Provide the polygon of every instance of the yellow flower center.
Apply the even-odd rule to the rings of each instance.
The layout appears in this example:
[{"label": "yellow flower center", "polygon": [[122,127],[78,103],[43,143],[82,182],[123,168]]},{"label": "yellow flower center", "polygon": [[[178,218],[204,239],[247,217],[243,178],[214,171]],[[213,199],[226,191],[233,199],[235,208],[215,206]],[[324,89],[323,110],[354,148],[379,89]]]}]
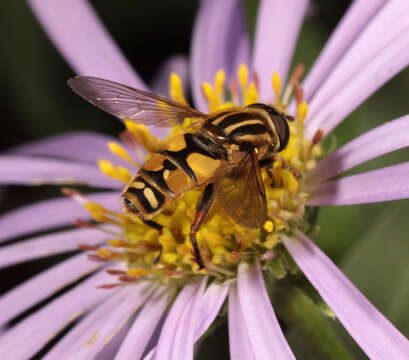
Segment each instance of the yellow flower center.
[{"label": "yellow flower center", "polygon": [[[288,145],[280,154],[281,160],[276,161],[271,168],[262,170],[267,202],[268,218],[263,227],[259,229],[246,229],[237,224],[226,215],[217,202],[197,234],[197,238],[201,254],[206,266],[204,270],[199,270],[195,261],[189,237],[190,229],[200,194],[198,190],[189,191],[182,197],[163,210],[154,220],[163,226],[162,232],[151,228],[138,219],[131,218],[124,214],[113,212],[96,203],[83,200],[84,206],[97,222],[114,224],[119,229],[103,248],[95,249],[97,259],[126,262],[128,271],[117,273],[123,281],[135,281],[141,278],[158,280],[166,284],[177,284],[189,277],[207,275],[223,281],[235,277],[237,266],[240,261],[250,261],[259,258],[271,261],[281,254],[277,249],[282,233],[305,227],[305,205],[309,195],[303,190],[303,173],[316,167],[316,160],[323,154],[318,140],[312,142],[304,138],[304,122],[308,109],[307,103],[303,101],[297,81],[293,78],[284,90],[282,98],[281,78],[274,72],[272,79],[273,90],[276,95],[276,103],[272,105],[282,112],[286,113],[288,101],[295,90],[298,106],[294,122],[289,123],[291,133]],[[237,79],[232,79],[227,87],[225,71],[219,70],[215,75],[213,84],[205,82],[201,86],[208,103],[210,112],[226,108],[251,104],[258,101],[257,78],[249,82],[249,71],[245,65],[240,65],[237,74]],[[121,138],[134,148],[139,158],[158,150],[165,141],[152,136],[144,125],[125,121],[126,130]],[[104,174],[126,184],[141,166],[125,148],[118,143],[109,143],[108,147],[110,151],[133,166],[132,170],[116,165],[102,158],[98,164]],[[170,95],[174,101],[187,105],[180,79],[175,73],[170,76]],[[168,136],[167,142],[179,131],[190,124],[193,119],[185,119],[183,123],[175,127]]]}]

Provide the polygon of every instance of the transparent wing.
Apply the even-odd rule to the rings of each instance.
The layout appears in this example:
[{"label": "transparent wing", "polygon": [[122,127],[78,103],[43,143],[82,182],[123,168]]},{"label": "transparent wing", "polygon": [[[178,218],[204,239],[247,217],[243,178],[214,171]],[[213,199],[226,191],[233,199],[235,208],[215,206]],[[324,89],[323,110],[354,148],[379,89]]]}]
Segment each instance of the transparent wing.
[{"label": "transparent wing", "polygon": [[239,164],[218,180],[217,184],[218,190],[218,198],[222,206],[229,216],[236,222],[244,227],[253,228],[261,227],[265,223],[267,215],[267,208],[265,191],[258,160],[256,154],[253,152],[244,155]]},{"label": "transparent wing", "polygon": [[138,122],[148,125],[153,125],[163,127],[173,126],[181,123],[181,120],[187,117],[205,119],[206,115],[198,111],[148,92],[136,89],[117,83],[111,81],[93,77],[84,77],[80,76],[68,80],[68,84],[72,89],[76,93],[91,103],[109,113],[122,119],[132,120]]}]

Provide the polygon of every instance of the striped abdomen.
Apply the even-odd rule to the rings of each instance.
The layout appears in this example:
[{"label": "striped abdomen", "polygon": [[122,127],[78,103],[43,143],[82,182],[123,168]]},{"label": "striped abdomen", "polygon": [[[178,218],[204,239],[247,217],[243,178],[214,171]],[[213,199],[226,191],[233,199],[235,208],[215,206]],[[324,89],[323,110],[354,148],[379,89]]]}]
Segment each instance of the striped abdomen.
[{"label": "striped abdomen", "polygon": [[185,192],[193,188],[206,184],[220,168],[226,165],[226,155],[223,147],[198,134],[185,133],[181,132],[160,150],[152,155],[135,177],[131,181],[123,192],[124,203],[127,210],[140,217],[148,219],[159,213],[168,203],[179,197]]}]

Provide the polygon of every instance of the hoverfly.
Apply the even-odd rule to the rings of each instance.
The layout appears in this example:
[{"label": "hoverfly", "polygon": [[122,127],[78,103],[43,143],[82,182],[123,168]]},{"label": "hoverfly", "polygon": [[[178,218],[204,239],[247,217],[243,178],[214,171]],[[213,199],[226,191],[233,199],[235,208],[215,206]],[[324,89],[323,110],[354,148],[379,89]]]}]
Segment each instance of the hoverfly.
[{"label": "hoverfly", "polygon": [[203,189],[191,227],[190,238],[194,251],[195,259],[200,269],[204,267],[195,236],[217,198],[225,212],[237,223],[247,228],[258,228],[265,223],[267,216],[267,208],[265,191],[260,168],[266,166],[271,166],[277,156],[287,145],[290,134],[288,123],[292,118],[265,104],[257,103],[246,106],[236,107],[207,114],[145,91],[132,88],[115,82],[93,77],[76,77],[68,80],[68,85],[78,94],[96,106],[115,116],[147,125],[170,127],[180,124],[184,118],[194,118],[196,122],[182,130],[150,157],[123,190],[122,195],[125,212],[139,218],[148,225],[161,231],[162,226],[151,219],[158,214],[170,203],[181,197],[184,193],[192,189]]}]

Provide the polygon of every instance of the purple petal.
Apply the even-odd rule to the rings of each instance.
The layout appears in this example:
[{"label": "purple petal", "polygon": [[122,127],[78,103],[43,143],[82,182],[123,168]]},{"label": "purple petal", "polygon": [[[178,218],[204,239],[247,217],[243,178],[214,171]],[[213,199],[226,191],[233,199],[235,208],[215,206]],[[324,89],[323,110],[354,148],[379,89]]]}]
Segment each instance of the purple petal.
[{"label": "purple petal", "polygon": [[169,293],[158,292],[158,293],[150,298],[141,310],[128,333],[117,354],[115,360],[128,360],[140,359],[144,352],[161,318],[165,312],[170,300]]},{"label": "purple petal", "polygon": [[311,197],[307,205],[314,206],[337,205],[347,205],[404,199],[409,197],[409,187],[408,183],[409,171],[409,162],[391,166],[376,170],[360,174],[350,176],[324,183],[316,186],[309,190]]},{"label": "purple petal", "polygon": [[[43,230],[72,224],[76,219],[87,219],[91,218],[90,214],[78,203],[70,198],[61,198],[57,199],[46,200],[17,208],[0,217],[0,227],[2,230],[0,234],[0,242],[16,237]],[[110,192],[95,194],[87,194],[88,201],[94,201],[99,203],[113,211],[119,211],[120,205],[120,192]]]},{"label": "purple petal", "polygon": [[162,65],[159,70],[155,75],[151,86],[153,93],[164,96],[169,97],[170,74],[175,73],[180,77],[185,95],[188,93],[189,77],[189,64],[187,58],[183,55],[174,55],[167,59]]},{"label": "purple petal", "polygon": [[253,68],[258,72],[260,80],[260,99],[264,102],[269,102],[273,101],[274,97],[271,81],[273,72],[277,71],[283,82],[285,81],[293,52],[309,1],[307,0],[293,0],[281,1],[263,0],[260,4],[258,12],[254,49]]},{"label": "purple petal", "polygon": [[[30,358],[39,350],[56,334],[67,325],[76,319],[86,311],[105,299],[111,296],[117,290],[113,289],[96,289],[96,286],[103,284],[111,280],[112,277],[104,272],[99,272],[86,280],[74,288],[23,320],[6,332],[0,339],[0,358],[5,359],[23,359]],[[29,297],[30,293],[25,295]]]},{"label": "purple petal", "polygon": [[244,321],[243,317],[243,313],[240,305],[237,291],[237,287],[233,286],[229,293],[229,312],[228,319],[229,337],[230,359],[238,359],[255,360],[256,358],[253,351]]},{"label": "purple petal", "polygon": [[385,3],[387,0],[375,0],[371,1],[363,0],[355,0],[351,5],[331,35],[307,76],[302,85],[304,92],[304,96],[308,102],[325,80],[348,49],[368,23]]},{"label": "purple petal", "polygon": [[89,3],[84,0],[72,0],[68,2],[56,2],[52,0],[28,0],[29,5],[51,40],[77,74],[104,78],[139,88],[145,90],[146,86],[130,65],[105,28]]},{"label": "purple petal", "polygon": [[191,71],[192,87],[194,102],[197,108],[202,111],[207,112],[208,110],[207,102],[204,97],[202,91],[202,81],[213,83],[213,79],[216,73],[220,69],[224,69],[226,73],[226,79],[229,80],[232,75],[237,69],[233,68],[237,63],[248,61],[247,45],[246,44],[248,35],[245,27],[243,10],[239,0],[226,0],[222,1],[214,0],[203,0],[197,16],[193,33],[191,48]]},{"label": "purple petal", "polygon": [[12,289],[0,298],[0,308],[8,311],[0,311],[0,325],[4,324],[31,307],[68,285],[76,281],[82,277],[101,267],[103,264],[89,261],[85,254],[79,254],[68,259],[50,268],[31,278],[25,282]]},{"label": "purple petal", "polygon": [[359,291],[318,247],[302,233],[298,232],[296,239],[283,236],[284,244],[298,265],[309,280],[328,304],[346,329],[371,360],[380,359],[401,360],[406,358],[409,353],[409,342]]},{"label": "purple petal", "polygon": [[[230,286],[228,283],[220,284],[213,282],[205,291],[200,300],[201,300],[200,308],[198,312],[197,317],[194,323],[195,328],[194,331],[194,340],[195,342],[200,338],[213,322],[220,310],[223,304],[229,290]],[[155,359],[156,353],[156,348],[155,346],[144,359],[145,360]]]},{"label": "purple petal", "polygon": [[151,294],[151,292],[146,284],[142,284],[123,287],[92,311],[69,332],[47,355],[44,359],[60,359],[64,358],[81,359],[93,359],[113,337],[129,319],[143,304]]},{"label": "purple petal", "polygon": [[22,241],[6,246],[0,247],[0,268],[27,261],[32,259],[50,256],[74,250],[78,250],[78,244],[85,243],[91,245],[96,245],[106,241],[113,236],[111,235],[96,229],[76,229],[46,235],[33,238]]},{"label": "purple petal", "polygon": [[343,119],[386,82],[408,65],[409,61],[409,17],[404,15],[409,11],[409,2],[391,1],[382,9],[349,50],[311,101],[306,129],[308,137],[312,137],[319,128],[323,128],[326,134],[332,130]]},{"label": "purple petal", "polygon": [[197,341],[211,325],[218,314],[225,300],[229,290],[230,285],[226,283],[224,284],[220,284],[213,282],[205,291],[205,292],[201,299],[200,309],[197,315],[197,319],[195,322],[194,341]]},{"label": "purple petal", "polygon": [[0,156],[0,167],[2,171],[0,175],[0,184],[40,185],[47,184],[80,184],[98,187],[118,189],[122,187],[120,183],[102,174],[96,165],[90,165],[73,161],[65,161],[53,159],[24,157],[22,156],[4,155],[6,156]]},{"label": "purple petal", "polygon": [[88,132],[74,132],[61,135],[54,136],[10,149],[9,153],[14,154],[53,157],[59,157],[84,162],[88,162],[95,165],[100,158],[106,159],[116,164],[129,167],[129,163],[112,154],[107,147],[108,142],[119,142],[116,138],[105,135]]},{"label": "purple petal", "polygon": [[182,290],[179,294],[168,315],[163,326],[156,349],[156,358],[161,359],[178,360],[193,359],[194,329],[194,323],[197,317],[201,298],[208,278],[204,278],[200,283],[192,283],[184,286]]},{"label": "purple petal", "polygon": [[273,353],[274,357],[281,360],[286,359],[295,359],[293,354],[283,334],[270,302],[265,286],[260,264],[257,263],[251,266],[243,262],[239,265],[238,274],[238,291],[239,301],[242,311],[243,321],[256,359],[269,359]]},{"label": "purple petal", "polygon": [[368,132],[353,140],[328,156],[319,162],[317,167],[309,176],[312,183],[317,183],[337,175],[364,162],[395,150],[409,146],[409,116],[405,116],[398,119],[391,121]]}]

